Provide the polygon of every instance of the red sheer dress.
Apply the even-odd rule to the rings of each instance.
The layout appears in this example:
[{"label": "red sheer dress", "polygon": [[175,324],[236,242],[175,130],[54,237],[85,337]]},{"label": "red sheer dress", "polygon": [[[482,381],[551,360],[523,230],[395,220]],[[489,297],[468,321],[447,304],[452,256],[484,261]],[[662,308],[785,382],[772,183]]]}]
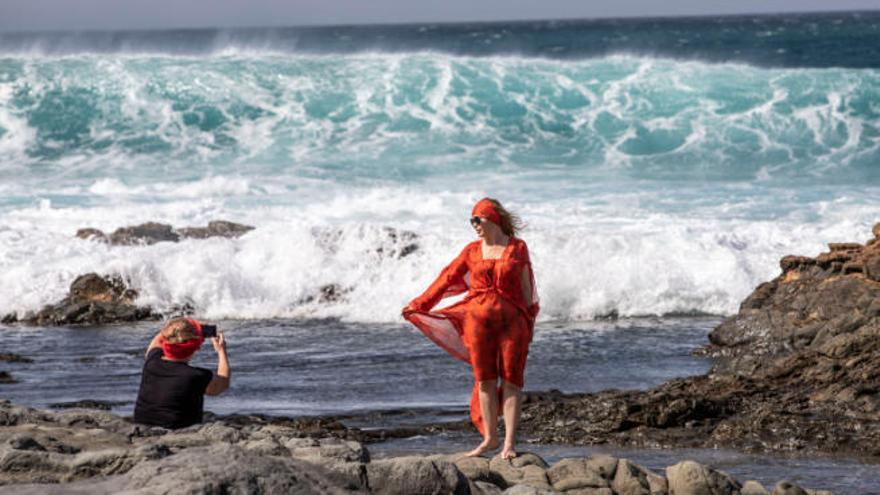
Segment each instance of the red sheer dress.
[{"label": "red sheer dress", "polygon": [[[411,311],[405,312],[404,317],[416,326],[430,339],[453,356],[472,365],[475,382],[501,378],[521,388],[524,384],[524,370],[535,321],[539,308],[533,273],[526,244],[523,240],[511,236],[501,256],[496,259],[483,259],[481,241],[477,240],[467,245],[453,262],[448,265],[426,291],[410,303]],[[484,434],[476,382],[470,404],[471,419],[480,432]],[[441,299],[468,291],[463,299],[443,309],[431,310]]]}]

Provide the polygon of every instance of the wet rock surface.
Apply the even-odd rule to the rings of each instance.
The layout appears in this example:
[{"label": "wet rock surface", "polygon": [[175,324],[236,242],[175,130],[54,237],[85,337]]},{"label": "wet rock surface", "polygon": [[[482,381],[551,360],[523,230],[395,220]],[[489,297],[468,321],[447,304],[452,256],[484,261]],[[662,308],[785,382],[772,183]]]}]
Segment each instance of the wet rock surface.
[{"label": "wet rock surface", "polygon": [[[0,400],[0,494],[59,493],[179,493],[246,494],[297,493],[332,494],[336,493],[417,494],[551,494],[556,493],[606,495],[655,494],[699,494],[716,495],[740,493],[739,488],[748,486],[752,493],[770,493],[753,480],[743,485],[725,473],[692,461],[684,461],[657,473],[626,460],[603,455],[586,458],[568,458],[551,465],[535,454],[523,452],[513,460],[465,457],[460,454],[372,459],[367,448],[360,442],[344,437],[356,435],[356,431],[336,426],[332,420],[314,418],[300,420],[246,416],[214,418],[209,422],[178,430],[136,425],[110,413],[80,409],[52,412],[23,407]],[[779,482],[772,493],[811,493],[789,482]]]},{"label": "wet rock surface", "polygon": [[531,394],[524,405],[522,430],[541,443],[610,444],[649,447],[728,447],[751,451],[790,451],[835,453],[858,456],[880,457],[880,242],[876,238],[866,244],[837,243],[815,258],[788,256],[781,260],[782,273],[774,280],[761,284],[742,304],[739,313],[724,321],[710,334],[710,344],[700,352],[716,358],[716,364],[707,375],[672,380],[647,391],[608,391],[592,394],[565,395],[549,393]]},{"label": "wet rock surface", "polygon": [[189,227],[175,228],[168,224],[149,222],[133,226],[122,227],[109,234],[95,228],[81,228],[76,233],[76,237],[83,239],[107,243],[115,246],[142,245],[149,245],[161,242],[177,242],[185,238],[203,239],[211,237],[224,237],[228,238],[239,237],[255,227],[222,220],[210,221],[206,227]]}]

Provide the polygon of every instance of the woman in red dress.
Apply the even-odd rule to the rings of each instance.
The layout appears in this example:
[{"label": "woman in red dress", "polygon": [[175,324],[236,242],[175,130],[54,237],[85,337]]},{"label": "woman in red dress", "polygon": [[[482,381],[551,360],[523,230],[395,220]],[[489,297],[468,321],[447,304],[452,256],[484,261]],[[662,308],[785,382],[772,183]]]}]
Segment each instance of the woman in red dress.
[{"label": "woman in red dress", "polygon": [[[519,218],[505,210],[497,200],[485,197],[474,206],[470,220],[479,238],[466,246],[422,295],[413,300],[403,309],[403,316],[421,330],[430,339],[455,357],[472,365],[475,381],[470,404],[471,419],[484,438],[482,443],[467,455],[478,456],[499,446],[497,431],[500,399],[505,425],[505,435],[502,457],[508,459],[516,456],[515,437],[521,410],[521,392],[524,382],[524,370],[535,319],[539,309],[532,268],[526,243],[515,236],[521,225]],[[442,299],[466,291],[467,295],[461,301],[440,310],[431,310]]]}]

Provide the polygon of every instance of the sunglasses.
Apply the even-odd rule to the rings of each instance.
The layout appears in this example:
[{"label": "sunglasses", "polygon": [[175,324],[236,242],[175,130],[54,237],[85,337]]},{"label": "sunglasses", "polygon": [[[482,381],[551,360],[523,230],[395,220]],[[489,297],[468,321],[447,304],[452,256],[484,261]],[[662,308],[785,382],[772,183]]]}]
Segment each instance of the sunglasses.
[{"label": "sunglasses", "polygon": [[476,227],[481,224],[483,220],[480,216],[474,216],[469,219],[469,221],[472,226],[472,227]]}]

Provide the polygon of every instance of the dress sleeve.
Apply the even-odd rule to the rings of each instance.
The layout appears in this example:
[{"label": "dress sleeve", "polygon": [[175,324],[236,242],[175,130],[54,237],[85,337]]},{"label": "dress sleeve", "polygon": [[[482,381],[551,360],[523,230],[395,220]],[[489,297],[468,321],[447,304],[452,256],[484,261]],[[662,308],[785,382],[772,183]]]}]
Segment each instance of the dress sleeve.
[{"label": "dress sleeve", "polygon": [[449,265],[444,268],[440,274],[424,293],[413,300],[410,304],[416,311],[428,311],[434,307],[441,299],[465,292],[469,289],[467,257],[472,244],[468,244],[462,251]]}]

